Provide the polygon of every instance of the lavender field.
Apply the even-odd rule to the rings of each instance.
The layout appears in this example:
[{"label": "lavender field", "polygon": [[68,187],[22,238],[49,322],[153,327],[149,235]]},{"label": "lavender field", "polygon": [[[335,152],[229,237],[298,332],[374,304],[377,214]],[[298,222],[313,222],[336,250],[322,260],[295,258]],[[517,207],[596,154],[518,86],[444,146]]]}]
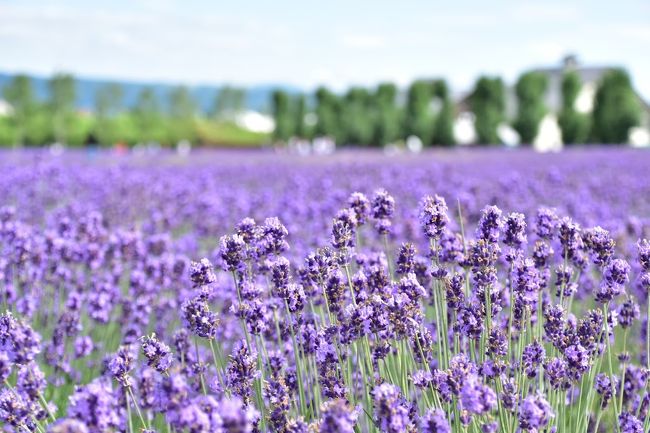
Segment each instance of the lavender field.
[{"label": "lavender field", "polygon": [[444,151],[389,157],[377,153],[353,151],[318,158],[255,152],[195,152],[186,157],[166,153],[150,156],[68,153],[55,157],[44,151],[0,152],[0,380],[0,426],[6,432],[71,433],[423,432],[427,433],[588,432],[644,433],[650,431],[650,176],[650,151],[599,148],[552,154],[502,150]]}]

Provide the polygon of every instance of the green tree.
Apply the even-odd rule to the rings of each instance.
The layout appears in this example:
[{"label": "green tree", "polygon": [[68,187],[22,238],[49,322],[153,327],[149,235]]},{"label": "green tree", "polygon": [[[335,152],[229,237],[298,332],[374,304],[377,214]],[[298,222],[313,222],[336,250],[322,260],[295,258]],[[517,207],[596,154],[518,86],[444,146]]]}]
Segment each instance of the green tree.
[{"label": "green tree", "polygon": [[348,90],[344,97],[341,109],[341,123],[343,130],[343,144],[363,145],[366,146],[371,143],[373,136],[373,125],[370,111],[370,94],[367,89],[359,87],[353,87]]},{"label": "green tree", "polygon": [[107,145],[111,145],[125,138],[119,135],[119,129],[117,128],[118,116],[123,107],[123,89],[119,84],[113,83],[105,85],[98,89],[95,98],[95,114],[96,120],[94,130],[96,136],[100,143]]},{"label": "green tree", "polygon": [[562,104],[558,119],[559,126],[561,130],[563,143],[568,145],[573,144],[583,143],[587,140],[589,132],[589,120],[588,116],[575,110],[575,103],[580,91],[582,87],[582,83],[579,74],[575,71],[568,71],[563,75],[561,84],[562,98]]},{"label": "green tree", "polygon": [[49,103],[51,111],[54,138],[57,142],[66,143],[68,139],[69,134],[74,127],[75,117],[75,100],[76,96],[75,81],[72,75],[68,74],[56,74],[49,80],[48,84],[50,96]]},{"label": "green tree", "polygon": [[28,118],[25,134],[25,138],[26,144],[33,145],[42,145],[52,141],[54,138],[53,126],[51,117],[51,111],[49,106],[45,104],[37,104]]},{"label": "green tree", "polygon": [[183,86],[179,86],[172,89],[169,98],[170,103],[169,108],[170,116],[173,118],[192,118],[196,115],[198,108],[197,104],[187,87]]},{"label": "green tree", "polygon": [[18,141],[16,137],[17,134],[15,122],[13,122],[13,119],[7,116],[0,116],[0,146],[6,146],[15,145]]},{"label": "green tree", "polygon": [[290,99],[286,91],[280,90],[279,89],[272,92],[272,110],[275,126],[273,137],[276,140],[287,142],[291,138],[294,132],[294,123],[292,117]]},{"label": "green tree", "polygon": [[22,146],[26,139],[27,131],[30,117],[34,112],[36,103],[34,98],[31,78],[26,75],[17,75],[12,80],[3,90],[3,96],[12,107],[13,132],[14,144],[18,146]]},{"label": "green tree", "polygon": [[236,113],[243,111],[246,107],[246,103],[247,93],[245,89],[241,88],[236,88],[234,92],[232,107],[233,111]]},{"label": "green tree", "polygon": [[483,76],[478,79],[470,98],[471,109],[475,116],[475,127],[478,140],[480,144],[496,144],[500,142],[497,132],[497,128],[504,118],[505,104],[505,95],[503,82],[500,78]]},{"label": "green tree", "polygon": [[400,110],[396,103],[397,89],[393,83],[383,83],[378,86],[374,95],[374,105],[375,109],[374,124],[374,130],[372,144],[376,146],[384,146],[393,142],[399,138],[400,132]]},{"label": "green tree", "polygon": [[198,106],[188,88],[184,86],[178,86],[171,91],[170,96],[170,104],[169,106],[170,118],[168,122],[169,138],[174,144],[181,140],[188,140],[195,143],[197,137],[197,133],[195,125],[195,118],[198,110]]},{"label": "green tree", "polygon": [[294,121],[295,135],[301,138],[307,138],[308,135],[307,126],[305,123],[305,117],[307,113],[306,99],[305,95],[301,94],[296,97],[295,102],[295,117]]},{"label": "green tree", "polygon": [[606,73],[603,77],[596,92],[592,117],[592,137],[596,142],[605,143],[623,143],[627,142],[630,128],[638,125],[640,121],[641,107],[633,89],[628,73],[621,69],[615,69]]},{"label": "green tree", "polygon": [[340,143],[342,136],[339,119],[340,109],[341,103],[338,96],[324,87],[319,87],[316,92],[316,108],[317,122],[315,128],[315,134],[318,136],[328,136]]},{"label": "green tree", "polygon": [[433,94],[440,104],[440,108],[435,118],[431,143],[434,145],[453,146],[455,142],[453,127],[454,119],[454,108],[449,93],[448,86],[444,80],[435,80],[433,87]]},{"label": "green tree", "polygon": [[164,119],[162,114],[159,100],[152,88],[144,88],[139,94],[132,112],[136,133],[136,140],[143,142],[154,141],[163,142],[167,142],[167,137]]},{"label": "green tree", "polygon": [[412,83],[408,90],[404,118],[404,136],[414,135],[420,138],[423,143],[430,143],[433,130],[432,124],[433,118],[430,109],[432,95],[430,82],[419,80]]},{"label": "green tree", "polygon": [[81,146],[85,144],[94,127],[94,117],[87,115],[73,115],[73,118],[66,133],[66,144],[73,146]]},{"label": "green tree", "polygon": [[521,75],[516,84],[515,89],[518,103],[517,112],[517,116],[513,124],[514,129],[517,131],[523,144],[531,144],[537,135],[539,130],[540,123],[547,111],[544,101],[544,97],[547,89],[548,83],[547,76],[542,73],[536,72],[528,72]]},{"label": "green tree", "polygon": [[233,87],[228,85],[221,88],[217,94],[212,109],[210,113],[212,117],[219,118],[227,117],[241,111],[245,108],[246,94],[245,89]]}]

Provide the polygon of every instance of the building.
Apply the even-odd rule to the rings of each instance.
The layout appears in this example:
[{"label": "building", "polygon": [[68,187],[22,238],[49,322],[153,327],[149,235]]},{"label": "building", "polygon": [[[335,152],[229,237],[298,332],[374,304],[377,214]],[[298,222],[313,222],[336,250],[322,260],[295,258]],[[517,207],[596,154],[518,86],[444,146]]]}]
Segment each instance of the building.
[{"label": "building", "polygon": [[[593,110],[595,94],[599,83],[603,76],[616,66],[584,66],[579,63],[575,55],[567,55],[558,66],[534,69],[531,71],[544,74],[548,80],[545,102],[548,112],[541,121],[538,135],[534,141],[534,147],[541,151],[547,151],[558,150],[562,148],[562,139],[561,132],[558,122],[558,116],[562,103],[562,77],[568,71],[575,71],[581,79],[582,86],[575,103],[575,109],[579,112],[588,114]],[[458,112],[454,129],[459,143],[464,144],[472,143],[475,138],[475,134],[473,130],[473,116],[469,109],[469,95],[465,95],[458,103]],[[650,106],[641,96],[637,94],[643,110],[640,126],[630,131],[630,144],[637,146],[643,146],[650,145]],[[515,93],[514,86],[508,86],[506,92],[506,116],[509,121],[515,118],[517,109],[517,99]],[[512,144],[512,130],[509,125],[505,124],[499,128],[506,136],[501,139],[507,144]]]}]

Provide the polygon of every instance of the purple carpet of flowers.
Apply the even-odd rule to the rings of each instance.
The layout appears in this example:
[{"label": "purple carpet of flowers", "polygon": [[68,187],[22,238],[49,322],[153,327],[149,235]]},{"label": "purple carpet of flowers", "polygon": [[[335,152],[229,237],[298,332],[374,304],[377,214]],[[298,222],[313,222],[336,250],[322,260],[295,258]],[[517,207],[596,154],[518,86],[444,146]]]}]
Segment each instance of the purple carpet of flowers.
[{"label": "purple carpet of flowers", "polygon": [[650,152],[598,149],[546,155],[507,150],[455,151],[388,157],[373,153],[347,152],[321,158],[241,152],[197,153],[185,158],[167,154],[123,157],[75,153],[53,156],[43,152],[0,152],[0,428],[6,432],[71,433],[199,433],[304,432],[341,433],[648,432],[650,428],[650,300]]}]

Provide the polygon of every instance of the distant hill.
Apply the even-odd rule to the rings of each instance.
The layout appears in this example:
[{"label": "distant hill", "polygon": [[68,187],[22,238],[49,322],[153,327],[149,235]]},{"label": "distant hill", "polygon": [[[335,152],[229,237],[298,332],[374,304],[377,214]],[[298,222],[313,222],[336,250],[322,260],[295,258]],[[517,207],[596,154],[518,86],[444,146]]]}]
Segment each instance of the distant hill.
[{"label": "distant hill", "polygon": [[[121,85],[124,92],[124,104],[128,109],[134,105],[138,95],[143,89],[148,87],[153,89],[160,99],[161,103],[166,104],[169,92],[176,86],[172,84],[136,82],[113,80],[94,79],[79,77],[75,77],[77,88],[77,109],[93,111],[95,104],[95,96],[98,89],[107,84],[114,83]],[[275,89],[280,88],[291,93],[300,93],[300,89],[294,86],[269,84],[253,85],[246,88],[247,94],[246,105],[248,109],[264,112],[268,111],[271,92]],[[221,86],[200,85],[198,86],[188,86],[201,109],[206,112],[212,108],[216,96]],[[32,80],[37,98],[43,100],[48,97],[47,82],[48,78],[32,76]],[[10,82],[15,74],[0,73],[0,89]]]}]

